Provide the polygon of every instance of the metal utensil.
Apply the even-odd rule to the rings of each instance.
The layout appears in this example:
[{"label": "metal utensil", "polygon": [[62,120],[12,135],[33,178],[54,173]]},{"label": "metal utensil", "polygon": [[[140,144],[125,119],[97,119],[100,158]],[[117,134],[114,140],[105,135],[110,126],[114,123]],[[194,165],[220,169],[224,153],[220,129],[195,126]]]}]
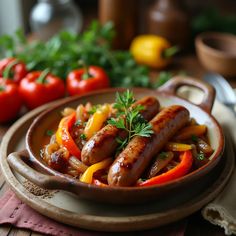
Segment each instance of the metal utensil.
[{"label": "metal utensil", "polygon": [[233,89],[224,77],[218,74],[214,73],[207,73],[207,74],[203,76],[203,80],[204,80],[210,84],[215,87],[216,91],[216,96],[219,101],[230,108],[234,113],[236,116],[236,109],[235,111],[236,101],[236,95],[234,90]]}]

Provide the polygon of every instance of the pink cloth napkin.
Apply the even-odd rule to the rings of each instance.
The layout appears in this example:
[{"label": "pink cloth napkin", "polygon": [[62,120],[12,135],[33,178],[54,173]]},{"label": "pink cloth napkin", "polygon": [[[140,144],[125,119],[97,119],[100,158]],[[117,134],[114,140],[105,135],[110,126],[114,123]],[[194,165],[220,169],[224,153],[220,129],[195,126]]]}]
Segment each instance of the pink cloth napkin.
[{"label": "pink cloth napkin", "polygon": [[[11,190],[8,190],[0,200],[0,224],[8,223],[16,227],[29,229],[36,232],[52,235],[59,236],[96,236],[107,235],[105,236],[114,235],[120,235],[121,233],[109,233],[93,231],[86,230],[69,226],[55,221],[40,214],[25,204],[20,200],[16,196]],[[132,235],[167,236],[184,236],[185,231],[187,223],[186,219],[176,223],[150,230],[142,231],[133,233],[131,232],[125,234],[123,232],[122,235]]]}]

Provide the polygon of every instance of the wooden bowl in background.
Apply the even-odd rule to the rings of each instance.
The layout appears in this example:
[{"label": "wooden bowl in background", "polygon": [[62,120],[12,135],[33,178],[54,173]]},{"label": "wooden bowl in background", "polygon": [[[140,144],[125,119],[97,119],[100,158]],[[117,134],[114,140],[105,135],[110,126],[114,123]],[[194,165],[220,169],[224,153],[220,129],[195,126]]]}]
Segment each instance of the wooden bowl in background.
[{"label": "wooden bowl in background", "polygon": [[227,77],[231,77],[236,76],[236,36],[231,34],[223,33],[209,32],[205,32],[200,34],[196,38],[195,43],[196,51],[198,58],[204,67],[210,71],[219,73]]}]

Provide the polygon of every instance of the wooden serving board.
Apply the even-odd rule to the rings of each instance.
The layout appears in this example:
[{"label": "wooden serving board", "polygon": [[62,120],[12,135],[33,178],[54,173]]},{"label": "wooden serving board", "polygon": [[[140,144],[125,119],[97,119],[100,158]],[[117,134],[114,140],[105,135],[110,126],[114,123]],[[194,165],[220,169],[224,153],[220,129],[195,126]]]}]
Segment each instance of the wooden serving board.
[{"label": "wooden serving board", "polygon": [[7,161],[7,155],[12,152],[24,149],[25,135],[28,128],[36,116],[43,111],[50,105],[39,108],[30,112],[20,119],[11,127],[2,140],[1,149],[1,166],[2,172],[7,182],[19,198],[34,209],[44,215],[63,223],[78,227],[92,230],[116,232],[150,229],[151,228],[167,224],[183,218],[195,212],[211,201],[220,193],[232,174],[234,166],[234,155],[232,145],[227,142],[225,152],[215,177],[206,189],[199,194],[187,190],[188,194],[176,196],[172,196],[168,199],[163,199],[163,202],[156,202],[148,204],[143,204],[128,206],[120,206],[97,203],[80,199],[76,196],[70,193],[62,191],[49,191],[48,197],[43,194],[39,196],[29,191],[25,184],[26,180],[21,176],[10,168]]}]

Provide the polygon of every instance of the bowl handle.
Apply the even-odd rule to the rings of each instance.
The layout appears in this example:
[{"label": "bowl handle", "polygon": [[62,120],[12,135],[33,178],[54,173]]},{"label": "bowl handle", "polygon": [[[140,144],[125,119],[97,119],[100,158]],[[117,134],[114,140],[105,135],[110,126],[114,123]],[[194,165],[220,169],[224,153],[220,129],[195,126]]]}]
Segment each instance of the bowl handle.
[{"label": "bowl handle", "polygon": [[38,186],[47,189],[56,189],[67,190],[68,192],[68,188],[72,187],[74,183],[74,182],[69,179],[65,177],[58,176],[54,176],[43,174],[32,168],[26,163],[30,161],[30,159],[29,155],[27,151],[28,150],[24,150],[19,152],[14,152],[8,155],[7,160],[10,166],[20,174],[27,179]]},{"label": "bowl handle", "polygon": [[181,87],[186,85],[200,89],[204,94],[203,98],[200,104],[197,105],[199,106],[206,111],[206,112],[211,113],[212,107],[214,103],[215,97],[215,89],[210,85],[200,80],[185,76],[176,76],[171,79],[158,89],[158,91],[167,93],[176,96],[177,90]]}]

